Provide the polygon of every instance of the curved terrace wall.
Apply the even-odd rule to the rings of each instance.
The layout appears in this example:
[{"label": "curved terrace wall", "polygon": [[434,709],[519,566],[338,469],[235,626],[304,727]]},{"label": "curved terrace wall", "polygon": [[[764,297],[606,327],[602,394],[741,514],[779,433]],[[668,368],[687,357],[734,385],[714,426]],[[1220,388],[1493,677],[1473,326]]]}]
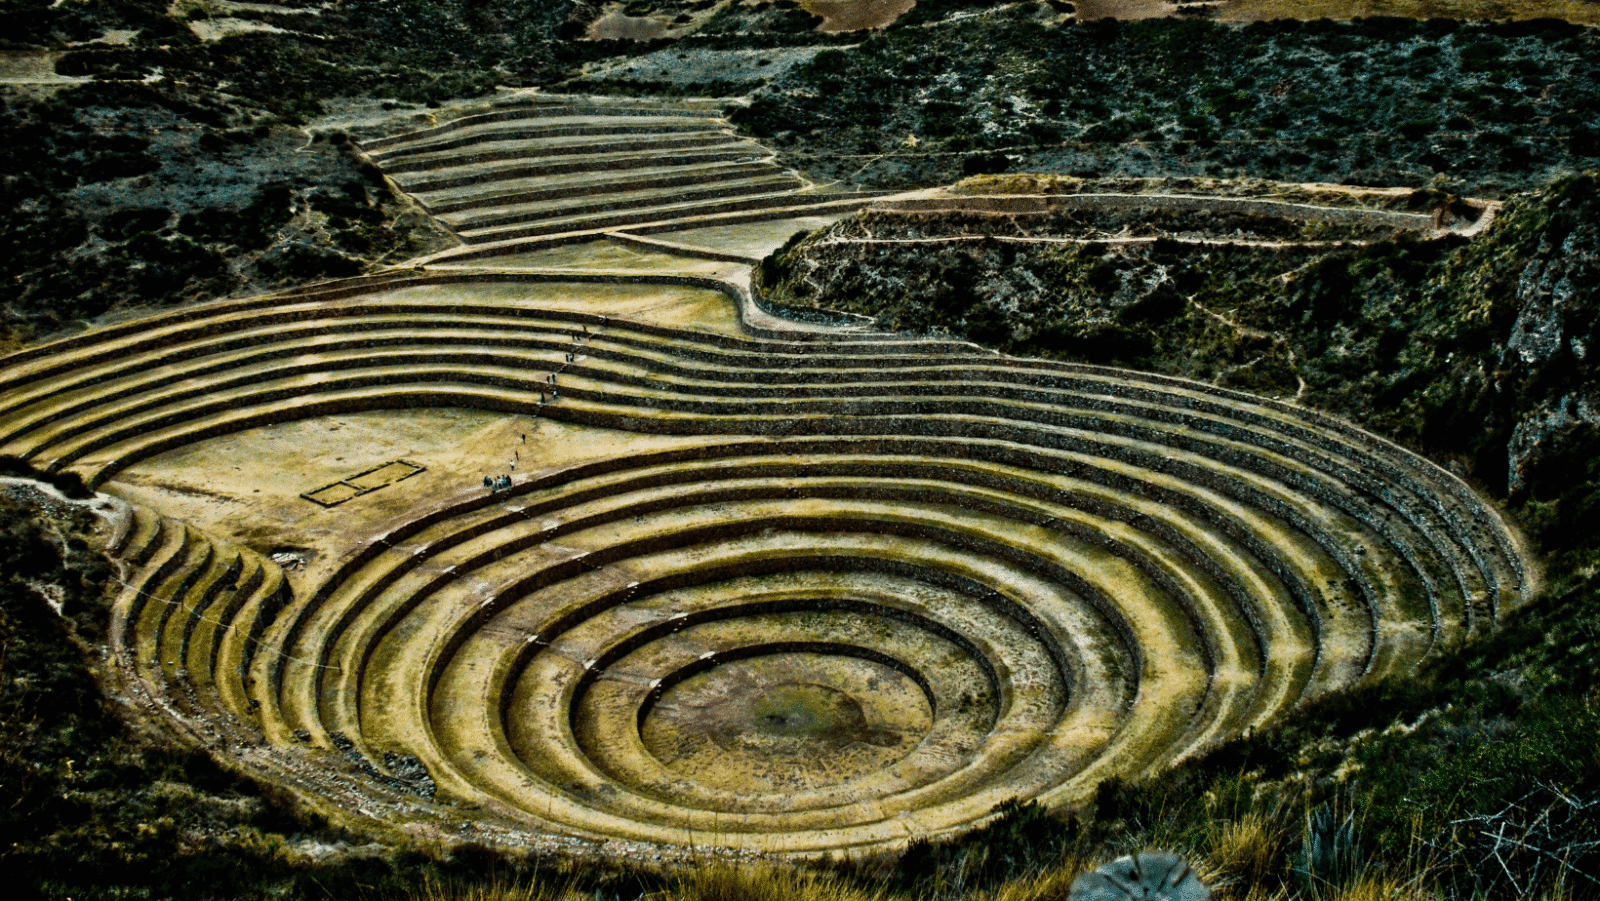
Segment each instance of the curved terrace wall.
[{"label": "curved terrace wall", "polygon": [[[1337,689],[1406,671],[1438,646],[1484,631],[1532,591],[1516,542],[1491,506],[1429,462],[1323,414],[1175,378],[998,356],[960,343],[845,331],[748,329],[741,338],[537,305],[538,291],[583,291],[585,282],[550,273],[392,274],[162,314],[31,349],[0,363],[0,442],[40,467],[74,470],[113,493],[127,467],[263,426],[343,412],[444,407],[500,411],[537,421],[671,438],[671,444],[516,473],[497,488],[452,485],[349,537],[328,565],[291,578],[269,558],[143,508],[111,545],[129,572],[112,631],[123,678],[198,744],[249,743],[248,766],[358,824],[379,798],[441,828],[509,844],[531,835],[811,853],[890,844],[979,822],[1010,796],[1078,802],[1107,777],[1149,774]],[[750,305],[748,294],[719,281],[680,277],[660,281],[714,287]],[[383,761],[413,759],[428,778],[399,777]],[[528,298],[474,290],[525,284]],[[588,285],[643,276],[594,273]]]}]

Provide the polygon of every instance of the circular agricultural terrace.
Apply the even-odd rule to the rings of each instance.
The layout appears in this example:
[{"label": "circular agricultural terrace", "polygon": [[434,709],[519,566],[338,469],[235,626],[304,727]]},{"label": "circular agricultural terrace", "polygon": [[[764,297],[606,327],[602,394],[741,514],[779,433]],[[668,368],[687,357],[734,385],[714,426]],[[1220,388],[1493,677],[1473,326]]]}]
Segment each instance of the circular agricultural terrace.
[{"label": "circular agricultural terrace", "polygon": [[[531,836],[809,853],[892,844],[977,823],[1010,797],[1080,802],[1105,778],[1152,773],[1335,690],[1407,670],[1435,650],[1486,630],[1532,591],[1522,553],[1495,510],[1445,470],[1341,421],[1296,406],[1172,378],[996,355],[963,343],[775,321],[750,302],[746,258],[820,216],[841,216],[871,199],[830,196],[752,166],[750,146],[670,171],[656,145],[681,124],[701,142],[734,141],[718,119],[634,106],[500,109],[375,143],[394,161],[409,144],[428,163],[405,171],[456,198],[417,196],[488,229],[422,268],[125,321],[16,354],[0,370],[0,448],[129,500],[109,545],[125,565],[111,633],[121,691],[168,728],[356,825],[513,844]],[[686,190],[696,172],[727,183]]]}]

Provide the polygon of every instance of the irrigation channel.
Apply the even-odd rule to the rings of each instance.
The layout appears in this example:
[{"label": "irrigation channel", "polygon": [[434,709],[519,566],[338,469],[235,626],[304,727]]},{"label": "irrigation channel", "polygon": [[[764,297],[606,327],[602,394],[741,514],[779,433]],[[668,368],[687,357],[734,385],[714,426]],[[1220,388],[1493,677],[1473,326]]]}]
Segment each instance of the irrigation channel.
[{"label": "irrigation channel", "polygon": [[71,470],[124,503],[105,540],[124,568],[110,638],[117,687],[146,717],[360,828],[492,843],[713,847],[805,854],[883,846],[977,824],[1010,797],[1080,802],[1106,777],[1150,774],[1329,692],[1409,670],[1435,650],[1484,632],[1533,590],[1523,552],[1495,509],[1438,466],[1339,420],[1296,406],[1174,378],[996,355],[963,343],[784,321],[762,312],[748,292],[749,265],[792,233],[874,201],[810,187],[702,107],[627,101],[510,102],[364,145],[384,171],[462,237],[461,246],[389,273],[112,323],[0,360],[0,449],[54,471]]}]

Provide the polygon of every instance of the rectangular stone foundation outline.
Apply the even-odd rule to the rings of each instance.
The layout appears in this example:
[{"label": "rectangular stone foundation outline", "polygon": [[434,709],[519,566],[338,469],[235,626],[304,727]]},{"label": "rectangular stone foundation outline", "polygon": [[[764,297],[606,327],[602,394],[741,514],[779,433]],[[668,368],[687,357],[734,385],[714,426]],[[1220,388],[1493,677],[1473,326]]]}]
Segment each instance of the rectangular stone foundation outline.
[{"label": "rectangular stone foundation outline", "polygon": [[[331,508],[355,498],[399,482],[426,471],[426,467],[406,460],[393,460],[312,491],[300,494],[302,498],[326,508]],[[410,470],[400,474],[384,472],[399,467],[405,467]]]}]

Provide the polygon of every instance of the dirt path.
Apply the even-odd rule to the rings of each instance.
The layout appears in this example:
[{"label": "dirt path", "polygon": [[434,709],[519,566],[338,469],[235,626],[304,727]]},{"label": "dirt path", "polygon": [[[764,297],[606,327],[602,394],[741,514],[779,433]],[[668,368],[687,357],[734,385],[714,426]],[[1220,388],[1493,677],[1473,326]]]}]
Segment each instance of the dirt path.
[{"label": "dirt path", "polygon": [[1228,238],[1196,238],[1177,236],[1154,236],[1065,238],[992,235],[961,235],[923,238],[832,238],[818,242],[819,247],[842,244],[881,245],[900,244],[932,244],[982,242],[990,241],[1016,244],[1099,245],[1122,246],[1151,244],[1162,241],[1194,245],[1220,245],[1271,248],[1305,247],[1310,248],[1330,248],[1342,246],[1365,246],[1373,241],[1334,241],[1300,242]]}]

